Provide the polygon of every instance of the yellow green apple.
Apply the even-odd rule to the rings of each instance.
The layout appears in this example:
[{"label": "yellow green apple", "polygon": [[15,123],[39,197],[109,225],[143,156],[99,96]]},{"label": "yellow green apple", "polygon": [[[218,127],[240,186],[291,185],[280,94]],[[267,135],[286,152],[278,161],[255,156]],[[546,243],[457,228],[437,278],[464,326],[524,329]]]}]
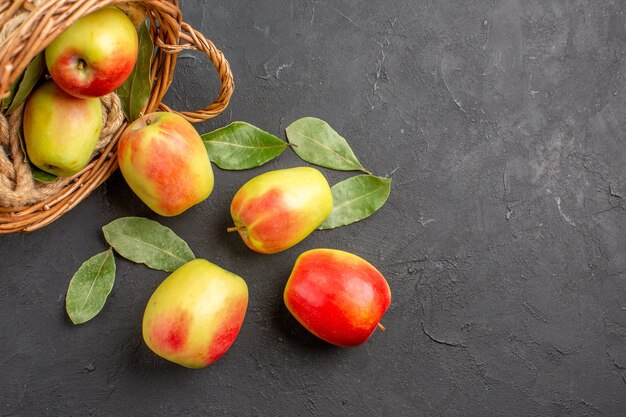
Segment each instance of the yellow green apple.
[{"label": "yellow green apple", "polygon": [[45,51],[46,63],[50,74],[55,82],[68,93],[80,97],[100,97],[117,89],[131,73],[137,60],[138,48],[138,34],[132,22],[121,10],[109,5],[78,19],[49,44]]},{"label": "yellow green apple", "polygon": [[201,368],[210,365],[225,354],[237,337],[245,317],[248,300],[248,289],[244,279],[203,259],[196,259],[185,264],[175,271],[160,284],[150,298],[144,312],[142,330],[144,341],[153,352],[170,361],[189,368]]},{"label": "yellow green apple", "polygon": [[137,196],[149,207],[158,214],[165,216],[174,216],[203,201],[211,194],[214,184],[213,172],[207,151],[198,133],[192,125],[181,116],[170,112],[155,112],[142,116],[127,127],[120,137],[117,153],[120,169],[127,183]]},{"label": "yellow green apple", "polygon": [[87,165],[96,147],[102,129],[102,105],[99,98],[82,99],[68,94],[51,81],[47,81],[35,90],[29,98],[25,106],[23,118],[23,126],[24,140],[27,154],[31,162],[43,171],[59,176],[70,176],[76,174]]},{"label": "yellow green apple", "polygon": [[382,327],[379,323],[391,303],[391,293],[387,282],[382,274],[371,264],[355,254],[335,249],[315,249],[303,253],[297,259],[284,291],[284,301],[289,311],[304,327],[318,337],[332,344],[344,347],[358,346],[368,340],[377,327]]},{"label": "yellow green apple", "polygon": [[318,227],[329,215],[333,206],[333,199],[329,184],[321,172],[316,169],[308,167],[298,167],[267,172],[255,177],[243,185],[234,196],[229,210],[235,225],[228,231],[237,231],[246,245],[254,251],[265,254],[271,254],[285,250],[299,243]]}]

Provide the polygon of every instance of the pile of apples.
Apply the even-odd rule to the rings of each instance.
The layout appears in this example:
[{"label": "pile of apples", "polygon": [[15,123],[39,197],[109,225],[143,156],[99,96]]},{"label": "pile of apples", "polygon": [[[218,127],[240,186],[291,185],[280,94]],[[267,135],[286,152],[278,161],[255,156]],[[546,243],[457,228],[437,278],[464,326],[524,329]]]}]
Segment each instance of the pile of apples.
[{"label": "pile of apples", "polygon": [[[211,364],[222,356],[234,342],[243,323],[248,301],[248,288],[242,278],[205,260],[197,259],[182,266],[165,279],[152,295],[144,312],[142,331],[147,346],[159,356],[189,368],[201,368]],[[375,267],[359,256],[341,250],[320,248],[304,252],[297,259],[285,287],[283,296],[285,304],[294,317],[313,334],[329,343],[344,347],[356,346],[366,342],[377,328],[391,301],[391,293],[387,281]],[[334,205],[330,186],[320,171],[310,167],[297,167],[266,172],[251,179],[240,188],[232,199],[230,212],[235,225],[229,231],[237,231],[246,245],[251,249],[262,254],[272,254],[286,250],[299,243],[315,230],[329,215]],[[172,205],[183,206],[191,204],[183,186],[163,189],[158,187],[163,181],[151,184],[169,201],[149,201],[156,206]],[[125,155],[128,162],[133,160],[132,156]],[[130,149],[134,149],[133,144],[125,144]]]},{"label": "pile of apples", "polygon": [[[59,175],[73,175],[88,162],[100,132],[101,110],[98,97],[115,90],[132,71],[137,55],[137,37],[135,28],[128,17],[117,8],[107,7],[79,20],[56,39],[46,50],[46,62],[53,81],[46,82],[31,96],[25,110],[24,127],[26,147],[31,161],[44,171]],[[164,358],[187,367],[200,368],[211,364],[225,353],[236,339],[244,320],[248,302],[248,287],[242,278],[205,260],[197,259],[185,264],[164,280],[149,299],[143,318],[143,337],[149,348]],[[390,304],[391,294],[387,281],[377,269],[365,260],[351,253],[333,249],[314,249],[301,254],[297,259],[284,290],[284,302],[291,313],[310,332],[329,343],[346,347],[362,344],[370,338]],[[172,113],[157,112],[144,115],[129,125],[120,137],[117,152],[120,171],[133,192],[155,212],[163,216],[175,216],[205,200],[213,190],[214,178],[209,156],[200,136],[193,126],[180,116]],[[333,197],[328,182],[319,170],[308,166],[265,172],[245,183],[233,197],[229,210],[235,225],[228,231],[237,232],[250,249],[263,254],[272,254],[289,249],[307,237],[328,217],[333,208]]]},{"label": "pile of apples", "polygon": [[81,171],[90,161],[99,139],[103,123],[101,97],[114,91],[123,84],[134,68],[138,52],[138,36],[135,27],[128,16],[115,7],[106,7],[79,19],[56,38],[45,50],[45,60],[51,79],[41,84],[30,96],[25,106],[23,120],[23,129],[26,152],[31,162],[41,170],[62,177],[71,176]]}]

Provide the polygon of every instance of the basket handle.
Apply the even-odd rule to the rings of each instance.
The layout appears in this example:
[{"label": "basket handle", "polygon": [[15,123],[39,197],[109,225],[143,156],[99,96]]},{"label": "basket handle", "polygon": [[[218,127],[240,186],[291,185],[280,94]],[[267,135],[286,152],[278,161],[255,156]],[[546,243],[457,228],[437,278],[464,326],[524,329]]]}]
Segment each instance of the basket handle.
[{"label": "basket handle", "polygon": [[[223,53],[215,46],[213,42],[205,38],[203,34],[184,22],[182,22],[179,35],[183,43],[176,45],[165,44],[162,40],[157,39],[156,44],[163,52],[171,54],[176,54],[184,50],[193,49],[205,53],[213,64],[219,75],[221,84],[220,93],[213,103],[202,109],[194,111],[177,111],[172,109],[164,103],[158,103],[158,109],[179,114],[191,123],[196,123],[205,121],[218,115],[227,107],[234,90],[234,81],[230,66]],[[150,102],[148,108],[152,107]]]}]

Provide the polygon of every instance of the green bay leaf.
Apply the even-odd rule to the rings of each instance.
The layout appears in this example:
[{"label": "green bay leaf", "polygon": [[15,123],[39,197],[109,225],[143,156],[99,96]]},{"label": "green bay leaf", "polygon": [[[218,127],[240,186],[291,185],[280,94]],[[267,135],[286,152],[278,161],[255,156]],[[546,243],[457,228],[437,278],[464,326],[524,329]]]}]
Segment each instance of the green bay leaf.
[{"label": "green bay leaf", "polygon": [[40,182],[47,183],[52,183],[56,181],[58,177],[54,175],[43,171],[34,166],[35,165],[30,164],[31,173],[34,179]]},{"label": "green bay leaf", "polygon": [[0,111],[4,111],[6,109],[10,106],[12,102],[23,77],[23,73],[18,79],[13,82],[10,87],[8,96],[7,96],[0,101]]},{"label": "green bay leaf", "polygon": [[328,217],[319,227],[320,230],[331,229],[350,224],[368,217],[384,205],[390,193],[392,178],[385,178],[368,175],[358,175],[338,183],[331,187],[333,198],[333,209]]},{"label": "green bay leaf", "polygon": [[151,74],[151,68],[154,51],[154,45],[150,33],[147,21],[142,24],[137,28],[139,42],[139,46],[137,60],[134,69],[122,85],[115,91],[120,98],[122,109],[127,119],[131,122],[137,119],[141,114],[148,101],[152,85]]},{"label": "green bay leaf", "polygon": [[286,133],[290,144],[292,144],[294,152],[302,159],[307,162],[324,167],[336,170],[348,171],[357,170],[370,174],[361,164],[345,139],[341,136],[326,122],[320,119],[312,117],[304,117],[294,122],[286,128]]},{"label": "green bay leaf", "polygon": [[97,315],[103,307],[112,289],[115,279],[115,274],[116,268],[112,248],[94,256],[82,264],[71,280],[69,284],[66,296],[66,311],[71,320],[75,324],[79,324],[87,322]]},{"label": "green bay leaf", "polygon": [[43,52],[35,57],[28,65],[16,91],[13,99],[6,113],[9,114],[16,110],[28,97],[44,72],[46,67],[44,56]]},{"label": "green bay leaf", "polygon": [[195,256],[185,241],[178,236],[170,229],[155,221],[139,217],[124,217],[113,221],[102,228],[106,241],[123,257],[136,263],[142,263],[153,269],[171,272],[189,261],[194,260]]},{"label": "green bay leaf", "polygon": [[277,137],[248,123],[238,121],[216,130],[202,135],[202,139],[212,162],[222,169],[229,170],[242,170],[257,167],[273,159],[282,153],[288,144]]}]

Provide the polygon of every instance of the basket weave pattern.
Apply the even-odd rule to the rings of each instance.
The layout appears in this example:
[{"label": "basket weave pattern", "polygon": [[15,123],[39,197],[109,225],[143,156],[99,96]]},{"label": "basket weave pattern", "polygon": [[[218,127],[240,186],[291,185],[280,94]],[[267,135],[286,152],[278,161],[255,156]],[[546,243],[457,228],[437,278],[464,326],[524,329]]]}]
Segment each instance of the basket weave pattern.
[{"label": "basket weave pattern", "polygon": [[[151,70],[152,88],[145,113],[158,110],[176,112],[192,123],[203,121],[220,114],[227,106],[234,88],[231,70],[224,56],[213,43],[183,21],[177,0],[8,0],[0,3],[0,99],[8,94],[10,86],[23,72],[30,61],[64,30],[81,17],[110,4],[129,6],[149,19],[151,34],[156,50]],[[114,93],[102,98],[103,108],[103,130],[93,159],[81,172],[69,178],[60,178],[52,183],[43,183],[33,179],[21,146],[19,133],[21,128],[22,107],[7,116],[0,113],[0,234],[33,231],[45,226],[73,208],[111,175],[118,168],[115,153],[117,142],[126,124],[120,109],[119,99]],[[198,50],[208,56],[218,73],[221,84],[219,95],[213,103],[200,110],[177,112],[161,102],[172,80],[176,62],[176,53],[186,49]]]}]

